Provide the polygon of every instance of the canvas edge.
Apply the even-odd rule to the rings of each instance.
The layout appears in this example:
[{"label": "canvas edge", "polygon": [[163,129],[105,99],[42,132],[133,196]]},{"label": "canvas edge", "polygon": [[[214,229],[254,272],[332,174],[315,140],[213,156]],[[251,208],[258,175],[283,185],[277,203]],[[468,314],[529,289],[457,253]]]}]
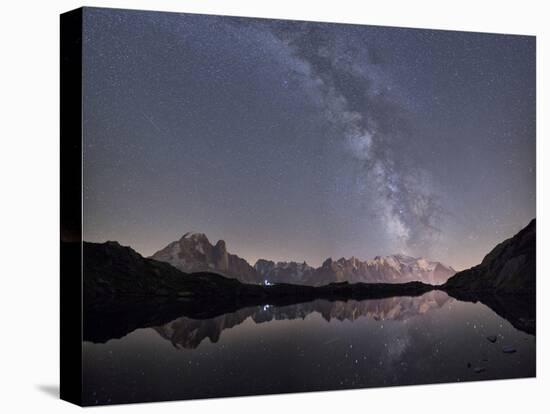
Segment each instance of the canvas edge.
[{"label": "canvas edge", "polygon": [[83,8],[60,14],[60,399],[82,406],[82,104],[82,36]]}]

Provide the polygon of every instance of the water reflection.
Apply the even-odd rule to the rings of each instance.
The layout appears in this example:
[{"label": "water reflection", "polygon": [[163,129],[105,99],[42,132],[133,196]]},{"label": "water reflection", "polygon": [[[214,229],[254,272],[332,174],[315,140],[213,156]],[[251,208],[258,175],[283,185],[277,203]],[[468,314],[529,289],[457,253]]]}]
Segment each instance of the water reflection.
[{"label": "water reflection", "polygon": [[[322,300],[280,307],[261,305],[207,318],[180,316],[157,324],[158,317],[139,318],[141,329],[133,321],[118,332],[131,332],[119,339],[106,340],[107,334],[101,334],[101,343],[83,342],[85,404],[118,403],[311,391],[525,377],[535,376],[535,337],[519,329],[482,303],[456,300],[439,291],[434,291],[418,297],[403,297],[361,301],[333,302]],[[102,318],[107,332],[113,332],[113,322],[119,318]]]},{"label": "water reflection", "polygon": [[239,325],[249,318],[257,324],[277,320],[285,320],[304,319],[309,315],[315,312],[328,322],[332,320],[345,321],[354,321],[360,318],[370,318],[377,321],[390,320],[405,320],[412,317],[425,314],[433,309],[437,309],[454,300],[441,291],[433,291],[419,297],[398,297],[383,299],[363,301],[355,301],[351,300],[346,302],[338,301],[333,302],[322,300],[280,307],[266,305],[255,307],[245,308],[235,312],[204,320],[185,317],[181,317],[161,326],[154,328],[164,339],[168,340],[177,348],[196,348],[207,338],[213,343],[218,342],[223,331]]}]

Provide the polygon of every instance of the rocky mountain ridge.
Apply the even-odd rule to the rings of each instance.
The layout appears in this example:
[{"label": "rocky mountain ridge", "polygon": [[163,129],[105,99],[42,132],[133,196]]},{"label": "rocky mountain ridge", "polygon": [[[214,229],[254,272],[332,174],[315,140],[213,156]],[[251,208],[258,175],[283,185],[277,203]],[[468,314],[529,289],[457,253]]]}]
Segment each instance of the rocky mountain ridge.
[{"label": "rocky mountain ridge", "polygon": [[317,286],[348,281],[350,283],[403,283],[414,281],[438,285],[443,283],[456,272],[453,268],[442,263],[400,254],[388,256],[378,256],[371,260],[364,261],[354,257],[335,260],[329,258],[317,269],[304,262],[275,262],[270,260],[260,259],[252,266],[244,259],[234,254],[228,253],[225,241],[221,239],[213,246],[204,233],[187,233],[178,240],[171,243],[151,256],[152,259],[168,263],[186,273],[203,272],[215,272],[227,277],[236,279],[244,283],[263,284],[284,283]]},{"label": "rocky mountain ridge", "polygon": [[459,272],[448,280],[443,286],[446,290],[476,292],[490,291],[502,294],[534,293],[536,282],[536,222],[534,218],[529,224],[515,235],[499,244],[488,253],[480,264],[469,269]]},{"label": "rocky mountain ridge", "polygon": [[404,283],[410,281],[420,281],[434,285],[438,285],[443,283],[456,272],[452,267],[446,266],[439,262],[429,261],[423,258],[416,258],[401,254],[387,256],[378,256],[371,260],[363,261],[354,257],[348,259],[342,258],[335,261],[330,258],[325,261],[322,266],[314,271],[306,284],[317,286],[329,283],[347,281],[351,283]]},{"label": "rocky mountain ridge", "polygon": [[244,283],[261,283],[262,281],[255,269],[245,260],[236,255],[228,253],[225,242],[226,241],[220,240],[213,246],[204,233],[186,233],[178,240],[171,243],[151,256],[152,259],[159,261],[168,263],[180,270],[187,273],[204,272],[215,272],[227,277],[236,279]]}]

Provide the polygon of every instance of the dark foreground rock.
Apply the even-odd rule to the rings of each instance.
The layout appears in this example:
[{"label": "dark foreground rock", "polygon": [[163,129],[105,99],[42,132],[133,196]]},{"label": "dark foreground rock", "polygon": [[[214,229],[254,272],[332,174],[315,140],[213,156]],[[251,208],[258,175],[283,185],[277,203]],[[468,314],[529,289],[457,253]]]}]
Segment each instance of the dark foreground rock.
[{"label": "dark foreground rock", "polygon": [[512,353],[516,353],[516,349],[512,346],[504,346],[502,349],[503,353],[512,354]]},{"label": "dark foreground rock", "polygon": [[516,328],[530,334],[536,334],[536,222],[534,218],[527,226],[511,238],[506,240],[498,245],[483,259],[482,263],[467,270],[458,273],[449,279],[441,288],[451,296],[463,301],[480,302],[489,307],[499,315],[507,320]]},{"label": "dark foreground rock", "polygon": [[477,292],[492,292],[496,294],[512,295],[521,294],[534,294],[536,285],[536,223],[534,218],[527,226],[514,236],[497,245],[491,252],[487,254],[480,264],[469,269],[455,274],[441,287],[448,292],[458,291]]}]

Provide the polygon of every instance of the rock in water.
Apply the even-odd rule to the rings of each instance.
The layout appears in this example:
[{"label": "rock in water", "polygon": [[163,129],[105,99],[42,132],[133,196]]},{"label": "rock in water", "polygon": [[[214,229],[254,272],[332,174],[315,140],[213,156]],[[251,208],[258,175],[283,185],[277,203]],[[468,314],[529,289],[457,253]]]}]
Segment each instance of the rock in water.
[{"label": "rock in water", "polygon": [[495,335],[489,335],[491,336],[487,336],[487,340],[491,342],[491,343],[495,343],[497,340],[497,336]]},{"label": "rock in water", "polygon": [[515,353],[516,351],[516,349],[514,347],[510,346],[504,346],[502,349],[503,352],[508,354]]}]

